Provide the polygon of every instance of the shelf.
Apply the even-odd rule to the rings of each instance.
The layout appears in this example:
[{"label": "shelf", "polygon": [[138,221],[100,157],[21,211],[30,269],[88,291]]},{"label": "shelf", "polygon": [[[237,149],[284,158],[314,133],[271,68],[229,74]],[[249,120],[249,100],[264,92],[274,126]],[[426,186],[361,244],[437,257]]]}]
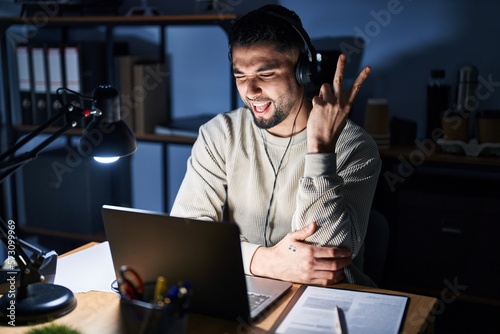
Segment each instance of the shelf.
[{"label": "shelf", "polygon": [[384,159],[397,159],[401,157],[407,159],[413,154],[418,154],[420,158],[424,154],[426,162],[432,162],[454,164],[460,164],[481,167],[500,167],[500,157],[490,156],[482,156],[474,157],[462,155],[446,153],[441,151],[437,144],[435,143],[434,151],[430,154],[426,154],[425,149],[423,150],[417,147],[396,147],[385,150],[380,150],[380,156]]},{"label": "shelf", "polygon": [[32,18],[20,17],[4,17],[0,18],[0,25],[5,27],[18,24],[30,24],[41,28],[61,26],[79,26],[77,25],[91,26],[108,25],[106,26],[129,25],[148,25],[148,24],[161,26],[162,25],[195,25],[220,23],[221,24],[225,22],[230,23],[238,17],[233,14],[190,14],[188,15],[169,15],[147,16],[64,16],[50,17],[40,23],[33,22]]},{"label": "shelf", "polygon": [[[53,16],[41,14],[34,17],[0,17],[0,64],[3,75],[2,107],[5,111],[5,136],[7,140],[7,146],[11,146],[19,136],[34,131],[39,126],[33,125],[12,124],[14,119],[20,120],[22,117],[13,117],[12,112],[20,112],[20,108],[11,108],[19,103],[14,96],[12,89],[16,90],[9,61],[9,54],[15,46],[9,37],[9,30],[16,32],[17,27],[25,27],[42,30],[53,28],[58,32],[54,37],[60,39],[60,45],[70,42],[78,41],[79,37],[72,36],[71,30],[79,30],[99,28],[98,37],[104,37],[106,42],[105,59],[106,64],[113,64],[114,60],[113,49],[116,28],[129,26],[158,27],[158,49],[160,61],[165,61],[167,48],[166,31],[169,26],[209,26],[218,27],[227,33],[238,15],[231,14],[173,15],[145,16]],[[171,144],[192,145],[196,139],[191,137],[160,135],[151,133],[135,135],[138,141],[155,143],[161,146],[160,162],[163,175],[169,176],[169,153],[166,148]],[[47,236],[56,236],[63,239],[69,239],[102,240],[103,236],[99,235],[85,235],[41,229],[31,226],[23,226],[23,232]],[[119,175],[130,175],[130,160],[126,160],[123,166],[125,173],[114,173],[118,178],[113,186],[120,188],[116,193],[128,200],[131,191],[130,180],[122,180]],[[164,207],[164,211],[168,211],[169,195],[169,177],[163,177],[162,186]],[[231,85],[230,103],[234,110],[237,105],[237,93],[232,74],[229,78]],[[14,181],[3,189],[11,198],[17,198],[18,186]],[[107,65],[106,74],[109,83],[114,84],[116,67]],[[82,128],[72,128],[64,133],[67,138],[80,136],[84,133]],[[16,215],[20,209],[14,200],[11,206],[11,212]],[[42,133],[47,134],[56,132],[60,127],[50,127]],[[170,109],[166,108],[167,114]]]}]

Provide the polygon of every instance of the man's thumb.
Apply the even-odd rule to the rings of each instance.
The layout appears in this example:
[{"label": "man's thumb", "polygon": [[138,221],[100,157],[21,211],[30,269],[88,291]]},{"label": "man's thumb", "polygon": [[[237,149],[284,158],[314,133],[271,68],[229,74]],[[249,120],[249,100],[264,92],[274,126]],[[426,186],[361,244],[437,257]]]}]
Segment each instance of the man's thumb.
[{"label": "man's thumb", "polygon": [[313,234],[316,230],[317,226],[316,222],[313,222],[309,224],[301,229],[296,231],[296,239],[299,240],[304,240]]}]

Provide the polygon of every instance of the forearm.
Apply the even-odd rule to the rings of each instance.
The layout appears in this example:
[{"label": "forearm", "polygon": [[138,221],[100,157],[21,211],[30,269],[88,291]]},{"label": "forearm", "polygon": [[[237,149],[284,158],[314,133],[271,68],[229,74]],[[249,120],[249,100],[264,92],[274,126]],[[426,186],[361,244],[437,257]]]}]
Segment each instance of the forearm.
[{"label": "forearm", "polygon": [[313,221],[317,222],[319,227],[315,234],[310,237],[306,241],[316,245],[344,247],[349,248],[356,256],[364,240],[368,218],[380,168],[378,159],[369,159],[363,163],[359,163],[343,170],[340,175],[337,174],[335,162],[337,158],[335,154],[321,155],[307,155],[306,160],[306,167],[304,176],[301,181],[297,197],[297,206],[292,225],[293,230],[299,229]]}]

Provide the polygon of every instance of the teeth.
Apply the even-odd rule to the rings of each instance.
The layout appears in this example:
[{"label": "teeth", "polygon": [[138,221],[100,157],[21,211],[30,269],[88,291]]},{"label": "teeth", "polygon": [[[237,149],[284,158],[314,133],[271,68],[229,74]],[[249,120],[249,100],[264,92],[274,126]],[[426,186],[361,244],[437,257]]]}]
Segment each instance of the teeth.
[{"label": "teeth", "polygon": [[266,103],[258,104],[254,104],[254,109],[255,111],[261,113],[259,112],[263,112],[269,107],[270,103],[268,102]]}]

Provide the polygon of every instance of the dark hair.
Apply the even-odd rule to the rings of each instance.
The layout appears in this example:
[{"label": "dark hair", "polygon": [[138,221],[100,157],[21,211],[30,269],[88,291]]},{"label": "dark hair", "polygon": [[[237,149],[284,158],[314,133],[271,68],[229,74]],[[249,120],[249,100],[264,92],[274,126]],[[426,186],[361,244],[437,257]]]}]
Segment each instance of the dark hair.
[{"label": "dark hair", "polygon": [[[304,42],[302,38],[287,20],[279,16],[286,17],[295,22],[298,26],[302,27],[302,22],[298,15],[294,12],[280,5],[267,5],[246,14],[236,21],[229,31],[228,36],[229,53],[231,57],[232,49],[236,46],[241,46],[246,47],[258,44],[268,44],[276,46],[279,52],[284,52],[292,50],[304,51]],[[278,16],[271,13],[276,13]]]}]

